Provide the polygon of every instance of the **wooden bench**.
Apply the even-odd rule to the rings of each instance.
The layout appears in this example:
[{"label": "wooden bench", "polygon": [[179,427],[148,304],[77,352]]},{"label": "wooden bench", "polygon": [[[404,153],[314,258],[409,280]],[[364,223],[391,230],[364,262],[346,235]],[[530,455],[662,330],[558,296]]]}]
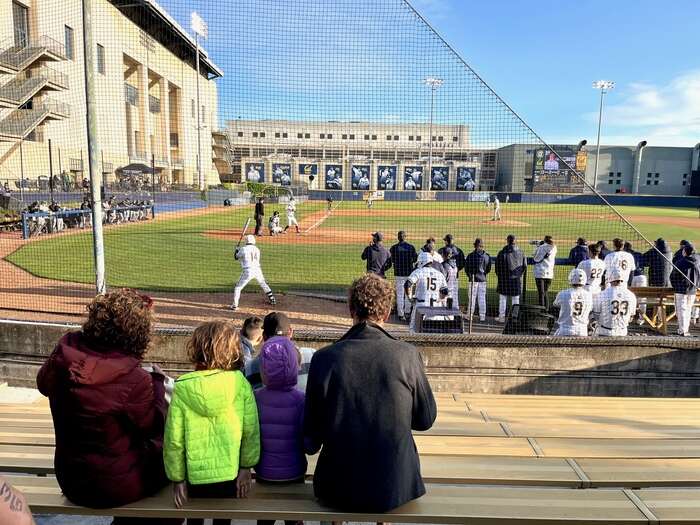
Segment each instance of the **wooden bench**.
[{"label": "wooden bench", "polygon": [[[631,287],[630,289],[637,297],[638,301],[641,299],[646,299],[647,305],[653,307],[653,312],[650,318],[645,311],[643,317],[646,323],[655,331],[666,336],[668,332],[668,323],[676,316],[674,292],[673,288],[657,287]],[[700,302],[700,289],[696,294],[695,305],[697,306]],[[674,311],[670,313],[667,310],[673,306]]]},{"label": "wooden bench", "polygon": [[[74,505],[63,498],[54,478],[10,477],[9,481],[25,494],[34,514],[49,514],[165,518],[213,518],[243,520],[283,520],[414,523],[472,524],[476,525],[532,523],[553,525],[557,524],[626,525],[659,523],[658,519],[644,503],[643,498],[660,509],[668,492],[641,493],[619,489],[578,489],[490,487],[477,485],[454,487],[429,485],[425,496],[385,514],[341,512],[322,505],[314,498],[311,484],[282,486],[254,486],[248,499],[192,499],[182,510],[174,509],[170,487],[165,488],[157,495],[129,505],[113,509],[95,510]],[[686,489],[682,497],[675,493],[675,497],[698,508],[700,500],[700,489]],[[686,512],[685,516],[673,515],[684,523],[700,523],[700,513]]]}]

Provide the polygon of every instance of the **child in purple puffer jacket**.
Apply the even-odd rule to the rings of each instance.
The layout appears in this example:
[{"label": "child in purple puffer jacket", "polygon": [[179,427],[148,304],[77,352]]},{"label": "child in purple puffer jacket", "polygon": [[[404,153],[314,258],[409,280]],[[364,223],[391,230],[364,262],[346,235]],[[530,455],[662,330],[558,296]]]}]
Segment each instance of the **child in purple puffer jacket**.
[{"label": "child in purple puffer jacket", "polygon": [[[255,469],[257,483],[303,483],[307,468],[307,460],[304,452],[303,431],[303,419],[305,399],[304,393],[296,389],[300,357],[298,350],[289,338],[282,336],[269,338],[264,344],[260,353],[260,367],[264,388],[255,392],[259,416],[261,449],[260,460]],[[259,520],[257,525],[272,525],[275,521]],[[295,521],[285,521],[286,525],[299,523]]]}]

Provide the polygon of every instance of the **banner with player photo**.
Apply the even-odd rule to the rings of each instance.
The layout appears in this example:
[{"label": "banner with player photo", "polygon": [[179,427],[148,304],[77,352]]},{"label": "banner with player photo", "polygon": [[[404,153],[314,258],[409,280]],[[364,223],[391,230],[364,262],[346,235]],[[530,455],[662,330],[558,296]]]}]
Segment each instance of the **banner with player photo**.
[{"label": "banner with player photo", "polygon": [[351,168],[352,173],[351,184],[351,188],[354,190],[369,190],[371,185],[370,180],[370,165],[353,165]]},{"label": "banner with player photo", "polygon": [[264,183],[265,179],[265,167],[264,163],[246,163],[246,180],[250,182],[259,183]]},{"label": "banner with player photo", "polygon": [[335,164],[327,164],[325,167],[325,190],[343,190],[343,181],[342,166]]},{"label": "banner with player photo", "polygon": [[412,190],[421,191],[423,188],[423,167],[419,166],[408,166],[404,168],[404,190]]},{"label": "banner with player photo", "polygon": [[396,190],[397,170],[396,166],[391,166],[380,165],[377,169],[378,172],[377,189],[382,190]]},{"label": "banner with player photo", "polygon": [[305,164],[299,164],[299,174],[302,178],[305,181],[309,180],[309,177],[314,177],[315,180],[318,176],[318,164],[303,163]]},{"label": "banner with player photo", "polygon": [[272,182],[286,186],[291,186],[291,164],[281,163],[272,163]]},{"label": "banner with player photo", "polygon": [[476,188],[476,167],[458,167],[457,170],[456,191],[474,191]]},{"label": "banner with player photo", "polygon": [[448,189],[449,179],[449,167],[432,167],[431,172],[431,191],[445,191]]}]

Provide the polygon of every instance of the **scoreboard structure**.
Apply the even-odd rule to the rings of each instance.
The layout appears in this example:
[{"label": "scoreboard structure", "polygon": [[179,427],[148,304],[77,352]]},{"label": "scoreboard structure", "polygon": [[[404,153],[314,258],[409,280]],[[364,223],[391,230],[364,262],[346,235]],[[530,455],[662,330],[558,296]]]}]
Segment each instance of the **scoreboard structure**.
[{"label": "scoreboard structure", "polygon": [[585,174],[587,163],[587,153],[583,151],[577,151],[573,148],[560,149],[555,152],[545,148],[534,149],[533,172],[533,192],[550,192],[579,193],[583,191]]}]

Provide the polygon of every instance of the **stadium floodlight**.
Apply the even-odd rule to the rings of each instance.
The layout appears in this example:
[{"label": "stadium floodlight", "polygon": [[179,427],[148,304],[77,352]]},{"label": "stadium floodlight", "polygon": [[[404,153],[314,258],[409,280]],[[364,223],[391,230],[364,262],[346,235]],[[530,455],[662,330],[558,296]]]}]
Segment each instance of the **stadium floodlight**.
[{"label": "stadium floodlight", "polygon": [[444,84],[444,80],[437,77],[426,77],[422,82],[431,89],[431,107],[430,116],[429,141],[428,175],[429,181],[432,174],[432,167],[433,131],[434,105],[435,94],[436,90]]},{"label": "stadium floodlight", "polygon": [[597,148],[594,172],[593,188],[597,191],[598,167],[600,152],[600,141],[602,120],[603,104],[604,95],[615,87],[615,81],[606,80],[593,81],[592,88],[600,90],[600,101],[597,138]]}]

